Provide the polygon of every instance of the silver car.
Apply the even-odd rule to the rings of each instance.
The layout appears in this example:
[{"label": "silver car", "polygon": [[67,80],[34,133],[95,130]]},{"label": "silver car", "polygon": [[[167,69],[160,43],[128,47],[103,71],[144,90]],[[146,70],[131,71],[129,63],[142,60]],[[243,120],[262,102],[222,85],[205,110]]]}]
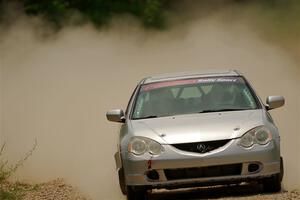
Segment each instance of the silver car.
[{"label": "silver car", "polygon": [[109,110],[106,115],[108,120],[122,123],[120,130],[118,149],[115,156],[121,191],[126,195],[128,200],[139,200],[147,198],[147,190],[163,188],[167,189],[248,182],[262,183],[264,190],[268,192],[275,192],[280,190],[283,176],[283,163],[280,151],[280,138],[278,130],[268,111],[284,105],[284,98],[280,96],[269,96],[264,104],[256,94],[253,89],[243,75],[237,71],[232,70],[223,72],[203,73],[186,73],[159,75],[143,79],[134,90],[125,113],[121,109]]}]

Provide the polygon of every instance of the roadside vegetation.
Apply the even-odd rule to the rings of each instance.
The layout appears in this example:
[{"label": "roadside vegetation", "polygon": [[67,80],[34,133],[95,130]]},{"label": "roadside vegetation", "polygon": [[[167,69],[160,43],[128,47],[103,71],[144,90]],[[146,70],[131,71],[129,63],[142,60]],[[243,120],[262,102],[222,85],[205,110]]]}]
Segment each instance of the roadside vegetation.
[{"label": "roadside vegetation", "polygon": [[0,9],[7,6],[9,4],[18,4],[27,15],[34,16],[40,16],[47,20],[56,28],[61,28],[64,24],[69,22],[80,25],[85,22],[88,21],[92,22],[95,26],[99,27],[108,24],[110,19],[114,16],[119,15],[131,15],[139,19],[143,23],[145,27],[151,27],[160,28],[164,26],[165,22],[164,14],[167,9],[167,0],[91,0],[42,0],[44,1],[36,0],[0,0]]},{"label": "roadside vegetation", "polygon": [[182,24],[194,19],[195,15],[201,17],[212,16],[220,11],[225,10],[230,21],[234,18],[242,23],[247,22],[247,24],[254,27],[262,38],[268,41],[284,48],[299,61],[300,49],[299,45],[294,45],[300,42],[300,0],[294,0],[215,0],[188,1],[176,0],[78,0],[0,0],[0,28],[7,29],[7,25],[13,24],[17,20],[19,16],[23,17],[24,13],[28,16],[45,20],[48,23],[43,23],[43,27],[49,30],[49,28],[55,32],[60,30],[65,26],[79,26],[89,22],[99,29],[108,27],[112,18],[116,16],[121,17],[126,16],[130,16],[137,19],[146,29],[165,30],[177,24]]},{"label": "roadside vegetation", "polygon": [[8,180],[24,163],[33,153],[37,147],[37,143],[36,140],[32,148],[20,159],[14,164],[10,164],[9,161],[4,158],[4,155],[6,144],[1,145],[0,152],[0,200],[17,200],[22,199],[22,198],[27,191],[38,189],[36,185],[33,185],[23,184],[19,182],[11,183]]},{"label": "roadside vegetation", "polygon": [[[274,25],[279,25],[283,27],[289,26],[299,15],[297,14],[300,9],[300,1],[296,0],[267,0],[263,1],[259,0],[218,0],[210,1],[209,8],[207,8],[208,1],[197,1],[165,0],[82,0],[0,0],[0,21],[3,15],[5,7],[10,4],[15,4],[29,16],[39,16],[50,22],[54,27],[59,29],[66,23],[70,23],[80,25],[85,22],[88,21],[92,22],[96,27],[101,27],[108,24],[113,16],[131,15],[140,20],[145,27],[160,29],[165,27],[169,19],[176,15],[178,16],[188,11],[181,9],[175,9],[184,4],[189,4],[199,8],[199,12],[203,12],[203,10],[211,9],[211,13],[218,12],[218,4],[222,3],[222,8],[229,6],[238,6],[242,9],[254,5],[260,8],[262,12],[263,20],[273,21]],[[6,14],[11,15],[11,13],[7,13]],[[286,29],[280,29],[280,31],[284,30]],[[166,13],[172,13],[170,15]]]}]

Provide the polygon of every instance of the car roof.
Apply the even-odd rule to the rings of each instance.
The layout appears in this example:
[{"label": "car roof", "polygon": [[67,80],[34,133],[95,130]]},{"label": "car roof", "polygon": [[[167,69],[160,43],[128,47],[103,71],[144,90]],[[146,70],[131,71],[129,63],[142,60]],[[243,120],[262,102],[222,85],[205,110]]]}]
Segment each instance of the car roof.
[{"label": "car roof", "polygon": [[235,70],[219,71],[221,70],[212,70],[208,71],[199,71],[183,72],[171,73],[161,74],[153,76],[148,77],[142,80],[141,84],[146,84],[150,83],[166,81],[175,80],[185,79],[194,78],[210,77],[223,76],[240,76],[241,74],[239,71]]}]

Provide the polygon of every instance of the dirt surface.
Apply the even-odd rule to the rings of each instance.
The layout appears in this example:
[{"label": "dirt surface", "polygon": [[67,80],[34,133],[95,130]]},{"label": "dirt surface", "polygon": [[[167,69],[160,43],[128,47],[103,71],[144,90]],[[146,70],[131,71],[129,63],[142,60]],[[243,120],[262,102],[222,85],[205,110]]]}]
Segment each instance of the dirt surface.
[{"label": "dirt surface", "polygon": [[58,179],[56,180],[38,185],[37,186],[35,190],[30,191],[24,196],[24,200],[74,200],[86,200],[88,199],[81,194],[76,189],[71,186],[67,184],[62,180]]},{"label": "dirt surface", "polygon": [[[15,191],[14,194],[16,194],[17,199],[24,200],[88,200],[88,198],[84,197],[77,189],[67,184],[61,179],[57,179],[52,181],[40,184],[31,185],[31,184],[22,183],[18,183],[12,184],[7,182],[3,184],[1,184],[2,189],[12,192]],[[1,196],[0,199],[1,200]]]},{"label": "dirt surface", "polygon": [[[294,190],[288,191],[282,190],[281,192],[277,193],[268,194],[263,192],[263,189],[261,185],[251,184],[245,184],[243,185],[236,185],[222,186],[206,187],[189,189],[167,190],[154,190],[148,194],[149,200],[189,200],[210,199],[233,200],[245,199],[250,200],[263,200],[267,199],[269,200],[274,199],[283,200],[300,199],[300,190]],[[85,196],[78,191],[78,189],[71,186],[67,184],[61,179],[56,179],[56,180],[40,184],[32,185],[28,184],[24,184],[18,183],[18,186],[7,183],[1,185],[1,187],[5,187],[7,191],[16,188],[21,191],[22,196],[19,200],[92,200]],[[123,198],[117,200],[124,200],[127,198],[124,195]],[[109,200],[115,200],[117,199],[106,199]]]}]

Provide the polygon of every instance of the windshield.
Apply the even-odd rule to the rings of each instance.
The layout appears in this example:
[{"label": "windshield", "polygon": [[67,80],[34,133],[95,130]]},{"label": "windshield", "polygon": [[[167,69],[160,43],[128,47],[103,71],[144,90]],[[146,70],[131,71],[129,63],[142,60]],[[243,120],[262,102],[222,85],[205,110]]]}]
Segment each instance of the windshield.
[{"label": "windshield", "polygon": [[133,111],[132,119],[155,118],[155,117],[170,116],[176,115],[198,113],[224,111],[246,110],[253,109],[257,109],[257,103],[248,86],[242,77],[210,77],[208,78],[203,78],[179,80],[160,82],[153,83],[142,85],[136,100]]}]

